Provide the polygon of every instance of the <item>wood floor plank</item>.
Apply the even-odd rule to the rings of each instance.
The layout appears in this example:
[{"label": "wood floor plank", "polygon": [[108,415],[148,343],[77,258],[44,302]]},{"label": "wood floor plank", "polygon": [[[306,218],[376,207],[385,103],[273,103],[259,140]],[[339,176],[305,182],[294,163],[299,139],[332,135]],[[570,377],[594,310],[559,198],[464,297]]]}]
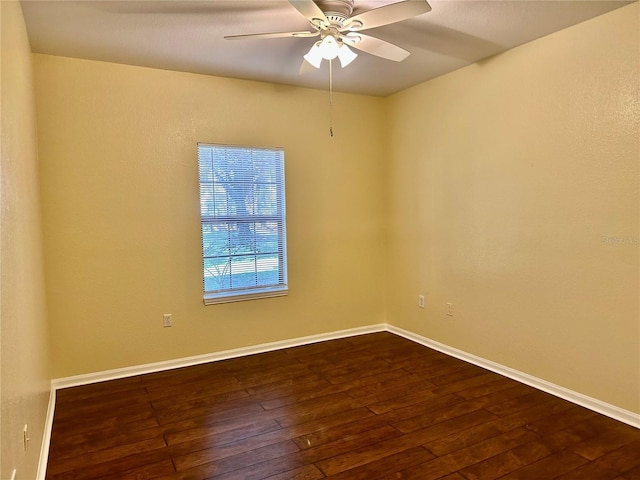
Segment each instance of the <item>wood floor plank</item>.
[{"label": "wood floor plank", "polygon": [[[572,446],[570,450],[589,460],[594,460],[606,454],[637,440],[637,433],[633,428],[626,425],[607,422],[607,426],[601,426],[604,432],[596,437],[592,437]],[[640,448],[637,455],[640,457]]]},{"label": "wood floor plank", "polygon": [[432,454],[422,447],[413,447],[408,449],[365,464],[327,477],[332,480],[368,480],[377,478],[383,475],[424,463],[435,458]]},{"label": "wood floor plank", "polygon": [[482,441],[499,435],[504,433],[499,426],[497,421],[490,421],[466,428],[460,428],[450,429],[447,435],[441,437],[430,441],[423,446],[436,456],[442,456],[457,450],[463,448],[473,445]]},{"label": "wood floor plank", "polygon": [[[428,380],[439,386],[445,386],[463,381],[463,380],[472,379],[475,377],[481,377],[485,380],[491,379],[491,381],[496,381],[501,378],[499,375],[492,373],[472,365],[465,365],[463,366],[454,364],[451,367],[452,372],[435,376],[431,376]],[[483,380],[482,382],[483,386],[485,383]]]},{"label": "wood floor plank", "polygon": [[359,398],[372,396],[387,390],[405,386],[408,384],[412,384],[422,381],[420,377],[409,373],[403,369],[396,369],[375,375],[363,377],[349,382],[349,387],[344,391],[353,398]]},{"label": "wood floor plank", "polygon": [[323,444],[339,440],[343,438],[359,434],[366,431],[388,426],[388,424],[377,416],[371,417],[348,423],[344,423],[333,427],[326,427],[308,434],[302,435],[293,439],[296,444],[301,450],[305,450]]},{"label": "wood floor plank", "polygon": [[404,435],[400,437],[361,447],[336,456],[330,459],[317,463],[322,471],[329,476],[388,456],[410,448],[424,444],[447,433],[454,423],[471,425],[488,421],[493,416],[481,410],[452,420],[448,422],[443,422],[432,427],[421,429]]},{"label": "wood floor plank", "polygon": [[542,436],[540,440],[551,452],[555,453],[564,450],[571,450],[574,446],[595,436],[599,435],[599,431],[593,428],[593,423],[591,420],[587,420],[558,431]]},{"label": "wood floor plank", "polygon": [[532,430],[542,434],[550,433],[559,430],[563,429],[578,422],[591,418],[593,418],[597,415],[596,413],[579,406],[572,406],[566,410],[553,414],[531,423],[529,427]]},{"label": "wood floor plank", "polygon": [[247,449],[244,452],[229,456],[223,455],[211,462],[213,451],[202,451],[178,457],[173,459],[175,467],[178,471],[188,469],[200,465],[207,465],[211,476],[216,476],[283,456],[289,453],[298,451],[297,446],[292,442],[288,440],[255,448]]},{"label": "wood floor plank", "polygon": [[418,466],[403,470],[398,473],[402,479],[413,479],[434,480],[453,473],[492,457],[498,454],[528,442],[537,437],[536,434],[525,429],[521,428],[486,440],[471,447],[461,449]]},{"label": "wood floor plank", "polygon": [[221,381],[197,382],[192,382],[185,384],[177,385],[164,389],[152,390],[148,388],[148,398],[150,398],[154,406],[161,408],[212,396],[231,396],[236,395],[240,392],[246,393],[242,384],[234,378]]},{"label": "wood floor plank", "polygon": [[[275,431],[281,429],[280,425],[273,419],[254,419],[250,416],[246,421],[241,421],[234,419],[230,421],[208,425],[187,429],[178,429],[174,432],[165,432],[164,437],[168,445],[172,445],[192,441],[196,439],[205,440],[209,439],[211,445],[218,444],[231,443],[246,438],[255,436],[261,434]],[[175,429],[174,425],[169,425],[170,429]]]},{"label": "wood floor plank", "polygon": [[464,402],[461,398],[453,394],[447,394],[427,399],[420,402],[414,403],[408,406],[389,411],[379,415],[382,418],[394,425],[405,420],[427,414],[433,410],[439,409],[443,407],[450,406]]},{"label": "wood floor plank", "polygon": [[559,477],[557,477],[563,480],[575,480],[580,479],[601,480],[614,478],[619,473],[626,473],[640,466],[640,440],[636,441],[609,452],[599,457],[595,460],[584,464],[577,468]]},{"label": "wood floor plank", "polygon": [[164,475],[173,474],[175,471],[172,461],[169,459],[154,463],[146,463],[138,467],[116,472],[111,474],[100,476],[100,480],[151,480]]},{"label": "wood floor plank", "polygon": [[275,448],[277,450],[287,447],[291,451],[297,451],[298,449],[294,442],[288,439],[288,435],[283,430],[279,430],[272,432],[264,433],[232,442],[219,445],[214,444],[206,448],[202,448],[197,450],[173,457],[173,461],[175,466],[178,471],[188,469],[193,467],[240,456],[253,451],[259,451],[263,449]]},{"label": "wood floor plank", "polygon": [[366,406],[376,414],[381,414],[435,398],[438,396],[433,390],[433,385],[425,381],[412,384],[408,384],[404,386],[386,390],[380,393],[357,399],[358,404]]},{"label": "wood floor plank", "polygon": [[[536,405],[528,409],[514,413],[500,419],[497,423],[502,431],[505,431],[546,419],[555,415],[571,411],[574,407],[571,403],[557,399],[553,399],[548,401],[543,401]],[[548,424],[553,428],[553,420]],[[576,419],[573,421],[581,421],[585,418],[580,419]],[[558,426],[559,430],[563,426]]]},{"label": "wood floor plank", "polygon": [[526,409],[536,405],[543,401],[551,399],[550,395],[523,385],[513,387],[510,391],[515,391],[515,395],[510,399],[500,402],[497,401],[492,404],[487,406],[487,410],[499,416],[506,416]]},{"label": "wood floor plank", "polygon": [[434,393],[440,395],[452,393],[462,392],[470,388],[496,380],[497,376],[492,373],[481,373],[481,374],[463,378],[461,379],[448,377],[447,383],[443,384],[442,383],[436,388],[434,388]]},{"label": "wood floor plank", "polygon": [[331,415],[325,416],[305,422],[297,424],[284,428],[290,436],[288,438],[294,439],[302,436],[316,433],[339,426],[357,421],[365,421],[375,416],[370,410],[363,408],[356,408],[354,409],[345,409]]},{"label": "wood floor plank", "polygon": [[[185,477],[190,480],[215,478],[217,480],[260,480],[277,475],[284,475],[286,479],[286,473],[303,467],[304,463],[295,463],[296,459],[289,456],[281,456],[265,462],[244,466],[236,470],[231,471],[221,475],[202,477]],[[180,480],[184,480],[181,476]]]},{"label": "wood floor plank", "polygon": [[267,400],[254,396],[256,399],[265,410],[271,410],[299,403],[300,402],[343,392],[344,388],[333,384],[322,382],[304,386],[304,388],[300,387],[291,388],[289,392],[278,397]]},{"label": "wood floor plank", "polygon": [[[262,434],[258,434],[238,440],[225,443],[224,438],[216,437],[215,441],[194,443],[193,452],[174,456],[174,462],[178,470],[184,470],[213,461],[245,453],[254,449],[262,448],[276,443],[280,443],[318,432],[324,432],[331,427],[351,423],[355,420],[365,418],[373,418],[368,410],[362,410],[342,412],[331,417],[318,419],[304,423]],[[394,430],[384,432],[387,436],[391,431],[398,432]]]},{"label": "wood floor plank", "polygon": [[51,480],[339,480],[435,480],[550,479],[577,480],[640,480],[640,430],[385,331],[335,340],[66,389],[58,391],[46,479]]},{"label": "wood floor plank", "polygon": [[135,390],[143,386],[141,376],[132,376],[106,382],[101,382],[78,386],[61,389],[56,391],[56,405],[63,405],[68,402],[83,401],[93,398],[109,396],[122,391]]},{"label": "wood floor plank", "polygon": [[197,405],[199,406],[183,405],[183,409],[173,409],[169,411],[163,411],[161,410],[156,412],[156,419],[161,425],[173,423],[207,415],[210,415],[221,421],[225,419],[236,418],[240,418],[247,415],[259,415],[265,411],[260,404],[253,400],[249,399],[245,401],[238,400],[230,402],[225,405],[217,404],[214,408],[210,405]]},{"label": "wood floor plank", "polygon": [[50,456],[58,461],[65,459],[89,454],[98,452],[124,444],[128,445],[143,441],[163,438],[163,430],[158,426],[154,426],[150,428],[136,429],[125,432],[108,434],[93,432],[89,434],[82,434],[75,437],[68,441],[61,441],[56,443],[50,450]]},{"label": "wood floor plank", "polygon": [[129,415],[134,416],[138,414],[142,411],[148,411],[151,406],[148,397],[136,395],[130,398],[122,397],[118,395],[113,399],[105,399],[98,401],[94,398],[80,405],[76,402],[67,409],[60,409],[57,413],[55,420],[60,424],[70,421],[75,422],[75,418],[79,416],[87,418],[101,415],[103,411],[117,412],[120,417]]},{"label": "wood floor plank", "polygon": [[50,464],[49,472],[53,475],[63,472],[71,467],[76,468],[89,467],[94,464],[101,463],[118,458],[129,454],[162,448],[166,444],[161,436],[150,439],[128,444],[113,446],[94,452],[87,453],[71,458],[68,457],[57,459],[55,463]]},{"label": "wood floor plank", "polygon": [[[507,475],[502,477],[502,480],[540,480],[541,478],[550,479],[555,479],[559,477],[563,474],[571,471],[582,465],[589,461],[570,451],[565,450],[543,458],[529,465],[523,467]],[[582,480],[595,480],[587,476],[585,477],[578,477]]]},{"label": "wood floor plank", "polygon": [[331,387],[336,388],[321,376],[316,374],[312,375],[304,374],[306,375],[292,378],[290,377],[279,382],[274,382],[253,387],[248,387],[244,390],[254,398],[260,401],[268,401],[280,398],[286,396],[292,396],[299,392],[303,393],[311,389]]},{"label": "wood floor plank", "polygon": [[[446,406],[431,410],[414,417],[392,424],[403,433],[407,433],[439,423],[462,415],[477,411],[482,410],[483,406],[480,402],[472,401],[462,401],[455,404]],[[486,412],[488,416],[492,414],[492,419],[497,419],[492,413]]]},{"label": "wood floor plank", "polygon": [[[57,409],[54,418],[52,436],[57,435],[64,437],[81,433],[96,432],[103,432],[112,429],[116,429],[122,432],[133,431],[143,427],[140,425],[157,425],[158,422],[151,404],[138,406],[134,409],[128,409],[110,410],[103,412],[96,412],[90,416],[83,416],[79,415],[66,417],[66,419],[58,420]],[[77,421],[82,418],[81,422]]]},{"label": "wood floor plank", "polygon": [[158,415],[163,415],[168,416],[172,413],[177,412],[182,412],[202,407],[217,411],[225,410],[227,408],[237,409],[240,406],[259,403],[243,389],[238,389],[224,392],[216,391],[210,391],[206,393],[197,395],[191,390],[192,393],[161,400],[152,400],[151,405]]},{"label": "wood floor plank", "polygon": [[640,466],[638,466],[628,471],[623,473],[615,478],[615,480],[640,480]]},{"label": "wood floor plank", "polygon": [[286,427],[325,417],[346,410],[360,407],[352,398],[343,393],[324,396],[316,399],[307,400],[293,406],[287,406],[268,411],[278,422],[282,427]]},{"label": "wood floor plank", "polygon": [[514,471],[548,456],[552,453],[542,442],[536,440],[531,442],[526,443],[477,463],[461,469],[460,471],[467,480],[492,480],[500,478]]},{"label": "wood floor plank", "polygon": [[483,396],[469,396],[461,395],[460,392],[456,395],[462,398],[466,398],[482,405],[486,410],[499,416],[503,416],[520,411],[526,408],[526,406],[519,405],[517,408],[513,406],[507,410],[501,410],[496,413],[497,407],[509,402],[516,401],[527,392],[528,392],[532,389],[523,385],[515,384],[515,387],[511,381],[511,388],[498,388],[494,391],[489,391]]},{"label": "wood floor plank", "polygon": [[499,378],[494,381],[490,382],[458,392],[458,395],[465,399],[469,399],[487,396],[491,394],[501,392],[501,391],[510,389],[513,385],[512,380],[504,378]]},{"label": "wood floor plank", "polygon": [[277,474],[267,477],[266,476],[267,480],[318,480],[326,478],[324,475],[315,465],[310,464],[292,470]]},{"label": "wood floor plank", "polygon": [[376,444],[383,441],[392,441],[401,437],[401,433],[391,427],[392,426],[387,425],[373,429],[367,430],[326,443],[320,444],[301,451],[296,457],[303,458],[305,462],[314,463],[324,471],[323,466],[330,462],[345,451],[352,451],[357,449],[364,445]]},{"label": "wood floor plank", "polygon": [[55,444],[51,445],[51,452],[59,448],[65,449],[68,447],[73,447],[85,443],[113,437],[126,435],[132,432],[137,432],[159,426],[158,422],[153,415],[153,411],[150,409],[150,416],[131,422],[115,422],[111,425],[104,425],[103,418],[94,419],[102,424],[101,428],[91,428],[90,422],[86,425],[78,426],[77,422],[72,424],[69,422],[65,425],[55,422],[52,437],[59,437]]}]

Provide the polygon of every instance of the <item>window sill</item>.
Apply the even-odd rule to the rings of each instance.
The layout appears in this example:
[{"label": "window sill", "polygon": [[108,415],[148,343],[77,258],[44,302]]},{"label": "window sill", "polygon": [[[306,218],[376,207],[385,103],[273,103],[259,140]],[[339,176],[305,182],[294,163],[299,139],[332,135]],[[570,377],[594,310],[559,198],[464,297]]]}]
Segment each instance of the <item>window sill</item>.
[{"label": "window sill", "polygon": [[212,305],[226,303],[238,302],[266,298],[286,296],[288,295],[288,289],[278,289],[258,290],[250,293],[240,294],[206,294],[202,297],[205,305]]}]

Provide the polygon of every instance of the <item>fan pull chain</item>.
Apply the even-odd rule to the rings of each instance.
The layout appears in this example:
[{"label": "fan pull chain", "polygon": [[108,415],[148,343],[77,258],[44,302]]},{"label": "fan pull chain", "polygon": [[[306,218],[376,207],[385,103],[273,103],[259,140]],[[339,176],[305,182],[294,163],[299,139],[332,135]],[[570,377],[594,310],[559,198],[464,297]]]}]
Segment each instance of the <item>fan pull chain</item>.
[{"label": "fan pull chain", "polygon": [[330,136],[332,137],[334,136],[333,131],[333,100],[332,95],[333,91],[332,86],[332,60],[329,60],[329,117],[330,129],[329,127]]}]

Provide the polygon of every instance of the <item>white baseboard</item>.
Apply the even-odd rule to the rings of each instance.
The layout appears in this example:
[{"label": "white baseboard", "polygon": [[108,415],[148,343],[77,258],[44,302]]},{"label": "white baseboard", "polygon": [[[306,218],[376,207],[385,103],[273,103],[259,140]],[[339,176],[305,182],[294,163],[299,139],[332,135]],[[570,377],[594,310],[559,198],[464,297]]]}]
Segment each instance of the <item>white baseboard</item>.
[{"label": "white baseboard", "polygon": [[[403,329],[387,324],[378,324],[362,327],[297,338],[184,358],[62,378],[52,380],[52,398],[46,422],[53,422],[53,410],[55,403],[55,390],[75,386],[83,385],[189,366],[245,356],[330,340],[383,331],[387,331],[451,356],[465,361],[546,392],[640,429],[640,414],[629,411],[527,374],[497,363],[457,349]],[[48,423],[50,436],[50,424]]]},{"label": "white baseboard", "polygon": [[59,389],[140,375],[190,366],[256,354],[314,343],[387,330],[387,324],[374,325],[302,337],[217,352],[171,360],[86,374],[56,379],[52,380],[52,386],[54,390]]},{"label": "white baseboard", "polygon": [[286,340],[178,359],[56,379],[51,382],[51,390],[37,475],[37,480],[45,480],[46,470],[53,423],[57,389],[94,383],[217,361],[325,341],[383,331],[387,331],[446,354],[481,367],[584,407],[637,428],[640,428],[640,414],[629,411],[505,366],[449,346],[400,328],[387,324],[378,324],[363,327],[338,331]]},{"label": "white baseboard", "polygon": [[48,460],[53,423],[54,417],[56,397],[56,390],[52,387],[50,391],[48,406],[45,420],[43,436],[36,478],[36,480],[45,480]]},{"label": "white baseboard", "polygon": [[548,393],[637,428],[640,428],[640,414],[635,413],[560,386],[522,372],[435,341],[428,338],[388,324],[386,330],[390,332],[453,357],[460,359]]}]

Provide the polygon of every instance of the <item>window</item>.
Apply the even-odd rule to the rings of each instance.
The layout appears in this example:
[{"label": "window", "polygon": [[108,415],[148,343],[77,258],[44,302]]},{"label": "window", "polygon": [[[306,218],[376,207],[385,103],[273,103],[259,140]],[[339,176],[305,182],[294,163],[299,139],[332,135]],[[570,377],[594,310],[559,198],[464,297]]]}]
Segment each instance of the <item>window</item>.
[{"label": "window", "polygon": [[205,304],[210,304],[286,295],[287,289],[286,229],[284,174],[284,154],[283,149],[206,144],[198,144],[204,297]]}]

